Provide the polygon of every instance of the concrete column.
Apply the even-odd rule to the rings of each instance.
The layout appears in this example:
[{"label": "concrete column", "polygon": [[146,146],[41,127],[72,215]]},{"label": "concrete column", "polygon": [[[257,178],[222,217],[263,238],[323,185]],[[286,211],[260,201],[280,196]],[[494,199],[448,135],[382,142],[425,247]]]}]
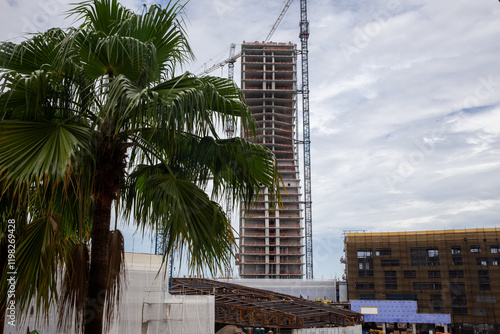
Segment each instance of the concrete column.
[{"label": "concrete column", "polygon": [[448,333],[448,324],[444,324],[444,332],[447,333]]},{"label": "concrete column", "polygon": [[412,325],[412,334],[416,334],[416,325],[414,322]]},{"label": "concrete column", "polygon": [[383,333],[386,334],[387,333],[386,328],[386,324],[384,321],[383,326]]}]

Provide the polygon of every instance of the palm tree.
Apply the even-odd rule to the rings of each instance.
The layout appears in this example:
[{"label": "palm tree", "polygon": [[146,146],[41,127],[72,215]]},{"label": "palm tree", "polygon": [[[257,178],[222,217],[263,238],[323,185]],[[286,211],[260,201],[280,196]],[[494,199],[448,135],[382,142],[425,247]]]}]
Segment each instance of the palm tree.
[{"label": "palm tree", "polygon": [[[16,219],[16,264],[18,268],[16,302],[21,312],[26,312],[31,303],[35,305],[37,319],[45,316],[56,300],[60,307],[60,326],[94,334],[107,329],[118,299],[123,268],[123,236],[111,223],[112,209],[145,231],[157,228],[163,232],[165,252],[169,255],[174,248],[187,255],[191,270],[216,272],[229,262],[235,242],[231,226],[218,201],[230,190],[234,202],[242,200],[248,204],[263,186],[279,197],[277,172],[274,155],[267,149],[240,138],[220,139],[216,130],[239,119],[244,129],[254,130],[255,124],[238,88],[231,81],[213,77],[199,78],[189,73],[175,74],[176,69],[193,57],[184,31],[183,6],[176,1],[163,8],[154,4],[135,14],[114,0],[90,0],[76,5],[69,13],[84,23],[77,28],[48,30],[18,44],[6,42],[0,45],[1,83],[0,100],[0,217]],[[2,279],[0,302],[5,305],[6,285]],[[2,224],[0,237],[5,237],[6,231]],[[205,191],[210,182],[210,197]],[[76,319],[73,324],[62,319]]]}]

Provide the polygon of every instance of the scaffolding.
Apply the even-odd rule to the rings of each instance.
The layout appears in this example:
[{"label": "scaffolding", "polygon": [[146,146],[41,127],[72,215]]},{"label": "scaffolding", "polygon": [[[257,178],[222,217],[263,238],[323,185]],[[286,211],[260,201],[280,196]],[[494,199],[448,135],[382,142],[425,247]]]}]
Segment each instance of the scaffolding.
[{"label": "scaffolding", "polygon": [[286,188],[281,187],[281,192],[288,195],[282,197],[282,206],[278,208],[268,189],[262,188],[259,197],[253,205],[248,207],[241,207],[240,222],[240,278],[303,278],[303,249],[304,227],[302,223],[302,215],[298,155],[295,139],[296,109],[296,45],[291,43],[255,43],[242,43],[242,88],[245,99],[256,121],[258,128],[255,135],[242,129],[242,135],[252,141],[267,147],[275,154],[279,171]]},{"label": "scaffolding", "polygon": [[479,228],[469,229],[411,232],[369,233],[348,233],[344,240],[346,255],[345,259],[350,299],[417,300],[420,313],[450,313],[456,329],[461,324],[471,324],[487,330],[500,330],[500,324],[500,228]]}]

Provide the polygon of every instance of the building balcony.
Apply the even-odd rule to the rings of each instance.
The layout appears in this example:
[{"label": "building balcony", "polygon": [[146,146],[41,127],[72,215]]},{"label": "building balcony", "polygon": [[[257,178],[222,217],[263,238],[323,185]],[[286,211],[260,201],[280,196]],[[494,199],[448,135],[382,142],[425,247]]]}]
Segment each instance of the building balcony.
[{"label": "building balcony", "polygon": [[298,251],[286,251],[284,252],[280,252],[279,256],[280,255],[303,255],[302,252]]},{"label": "building balcony", "polygon": [[247,209],[242,218],[267,218],[264,211],[264,213],[249,213]]},{"label": "building balcony", "polygon": [[292,260],[283,260],[285,261],[280,260],[280,264],[304,264],[304,262],[299,260],[298,261]]},{"label": "building balcony", "polygon": [[304,236],[298,234],[284,233],[279,233],[281,234],[277,237],[284,238],[304,238]]},{"label": "building balcony", "polygon": [[301,217],[296,214],[284,213],[280,212],[279,217],[275,217],[281,219],[283,218],[286,219],[288,218],[297,219],[303,219],[303,217]]},{"label": "building balcony", "polygon": [[242,227],[248,229],[263,229],[267,227],[263,224],[246,224]]},{"label": "building balcony", "polygon": [[266,246],[265,240],[261,241],[246,241],[243,239],[241,239],[241,245],[244,246],[255,246],[262,247]]},{"label": "building balcony", "polygon": [[[263,260],[243,260],[242,263],[245,264],[265,264],[266,262],[264,258]],[[272,262],[268,262],[266,263],[271,263]]]},{"label": "building balcony", "polygon": [[[243,255],[259,255],[264,254],[264,255],[266,254],[264,250],[245,250],[245,251],[240,253]],[[269,254],[271,254],[270,252]]]},{"label": "building balcony", "polygon": [[266,234],[264,233],[245,233],[241,236],[244,237],[266,237]]},{"label": "building balcony", "polygon": [[242,276],[247,275],[268,275],[272,273],[267,274],[263,271],[248,271],[243,269],[240,275]]},{"label": "building balcony", "polygon": [[279,275],[304,275],[299,271],[280,271]]}]

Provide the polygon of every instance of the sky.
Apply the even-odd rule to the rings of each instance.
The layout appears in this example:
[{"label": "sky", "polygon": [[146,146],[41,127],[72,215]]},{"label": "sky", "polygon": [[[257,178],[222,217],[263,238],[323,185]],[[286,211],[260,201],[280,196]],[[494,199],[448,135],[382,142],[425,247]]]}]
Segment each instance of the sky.
[{"label": "sky", "polygon": [[[339,278],[344,270],[338,259],[343,255],[343,233],[347,230],[365,230],[370,232],[451,229],[500,226],[500,3],[495,0],[374,0],[370,1],[312,0],[307,3],[310,24],[309,63],[314,278],[319,279]],[[198,73],[229,56],[230,43],[236,43],[238,52],[243,41],[263,41],[278,17],[285,1],[191,0],[185,7],[186,29],[196,60],[186,65],[185,70]],[[73,23],[63,15],[69,7],[67,0],[0,0],[0,40],[19,41],[23,33],[41,31],[53,26],[65,27]],[[300,12],[299,0],[294,0],[271,41],[298,43]],[[149,251],[153,249],[151,242],[129,228],[125,228],[127,251]],[[141,1],[123,0],[123,4],[134,10],[139,8]],[[235,80],[239,82],[239,63],[235,63]],[[210,74],[228,76],[225,68]]]}]

